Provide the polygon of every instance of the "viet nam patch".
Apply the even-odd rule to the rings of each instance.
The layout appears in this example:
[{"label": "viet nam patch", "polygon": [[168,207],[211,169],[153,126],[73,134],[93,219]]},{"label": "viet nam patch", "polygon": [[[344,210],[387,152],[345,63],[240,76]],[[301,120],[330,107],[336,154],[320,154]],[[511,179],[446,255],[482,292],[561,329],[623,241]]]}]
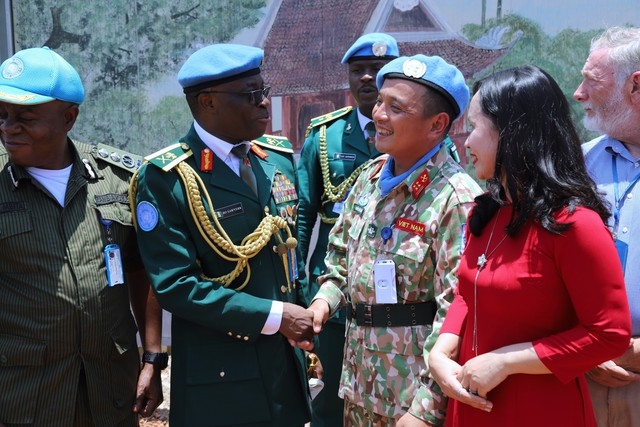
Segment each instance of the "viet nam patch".
[{"label": "viet nam patch", "polygon": [[140,229],[147,232],[153,230],[158,223],[158,212],[156,208],[150,203],[146,201],[141,201],[137,206],[136,213],[138,225]]}]

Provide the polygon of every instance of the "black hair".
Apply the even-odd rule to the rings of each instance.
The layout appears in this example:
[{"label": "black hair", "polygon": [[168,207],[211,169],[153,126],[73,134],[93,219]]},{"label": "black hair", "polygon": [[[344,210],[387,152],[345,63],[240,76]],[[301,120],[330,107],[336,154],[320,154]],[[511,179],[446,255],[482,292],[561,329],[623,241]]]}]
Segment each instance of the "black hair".
[{"label": "black hair", "polygon": [[572,224],[556,222],[553,213],[565,207],[572,213],[577,206],[583,206],[596,212],[606,224],[610,214],[608,206],[599,195],[596,185],[589,176],[585,165],[579,137],[571,118],[569,103],[556,82],[547,72],[534,66],[524,66],[498,72],[474,84],[473,93],[478,94],[481,110],[491,121],[499,133],[494,176],[486,182],[488,193],[478,197],[469,221],[470,231],[477,236],[506,199],[506,194],[510,195],[513,206],[512,216],[505,232],[513,237],[527,220],[537,221],[546,230],[558,235]]},{"label": "black hair", "polygon": [[425,89],[424,93],[422,97],[424,107],[423,112],[423,117],[426,118],[443,112],[447,114],[449,118],[449,122],[443,133],[443,137],[447,135],[453,122],[456,118],[457,114],[454,110],[454,108],[450,101],[439,91],[436,90],[429,86],[424,85]]}]

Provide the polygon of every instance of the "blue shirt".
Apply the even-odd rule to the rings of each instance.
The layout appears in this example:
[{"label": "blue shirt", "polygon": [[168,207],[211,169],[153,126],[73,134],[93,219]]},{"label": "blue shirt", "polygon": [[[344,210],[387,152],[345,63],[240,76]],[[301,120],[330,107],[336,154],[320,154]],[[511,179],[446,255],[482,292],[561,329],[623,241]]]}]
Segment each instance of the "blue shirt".
[{"label": "blue shirt", "polygon": [[[605,135],[586,143],[582,146],[588,171],[600,190],[604,192],[606,199],[611,205],[612,213],[616,206],[614,173],[612,165],[612,157],[615,157],[618,180],[618,195],[620,199],[619,223],[616,234],[617,239],[628,244],[628,251],[624,273],[632,320],[632,333],[634,337],[640,335],[640,222],[638,218],[640,214],[640,182],[628,189],[629,185],[640,172],[640,159],[634,159],[625,146],[619,141]],[[608,226],[613,233],[614,221],[613,215],[609,220]]]}]

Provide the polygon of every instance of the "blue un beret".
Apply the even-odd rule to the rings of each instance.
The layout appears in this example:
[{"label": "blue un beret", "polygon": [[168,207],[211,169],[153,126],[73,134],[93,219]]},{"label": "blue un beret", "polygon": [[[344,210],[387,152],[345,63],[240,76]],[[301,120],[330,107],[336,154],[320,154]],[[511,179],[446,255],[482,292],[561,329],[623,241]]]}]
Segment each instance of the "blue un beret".
[{"label": "blue un beret", "polygon": [[354,43],[347,51],[341,61],[344,64],[352,60],[361,59],[391,59],[399,57],[399,50],[396,40],[390,35],[382,33],[368,33],[357,39]]},{"label": "blue un beret", "polygon": [[263,58],[263,50],[257,47],[235,44],[213,44],[195,51],[185,62],[178,73],[178,81],[185,93],[195,91],[244,77],[259,74]]},{"label": "blue un beret", "polygon": [[25,49],[18,52],[3,62],[0,68],[0,101],[13,104],[26,105],[32,105],[41,104],[57,100],[79,104],[83,102],[85,94],[81,79],[76,70],[61,56],[47,47]]},{"label": "blue un beret", "polygon": [[465,110],[470,98],[470,94],[463,75],[458,68],[448,63],[439,56],[427,56],[420,54],[410,57],[400,57],[388,63],[378,72],[376,80],[377,86],[380,91],[385,78],[399,78],[417,82],[425,85],[441,93],[452,105],[456,113],[456,118],[460,117]]}]

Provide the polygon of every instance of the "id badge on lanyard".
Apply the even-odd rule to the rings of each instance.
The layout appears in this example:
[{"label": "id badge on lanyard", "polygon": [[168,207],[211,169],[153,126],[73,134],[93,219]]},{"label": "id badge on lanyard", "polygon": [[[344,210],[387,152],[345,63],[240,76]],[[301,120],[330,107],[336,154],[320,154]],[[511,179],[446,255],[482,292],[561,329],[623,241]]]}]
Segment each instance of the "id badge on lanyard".
[{"label": "id badge on lanyard", "polygon": [[626,196],[640,178],[640,173],[633,178],[620,196],[619,192],[618,183],[619,182],[617,170],[616,156],[612,156],[612,172],[614,184],[614,200],[615,204],[613,214],[614,219],[613,234],[615,246],[620,260],[623,271],[625,272],[628,249],[628,244],[625,242],[617,238],[618,231],[621,212]]},{"label": "id badge on lanyard", "polygon": [[107,286],[112,287],[120,284],[124,284],[124,273],[122,263],[121,253],[119,245],[113,242],[111,231],[111,226],[114,221],[101,219],[101,223],[105,226],[107,237],[107,243],[104,249],[104,253],[107,279]]}]

